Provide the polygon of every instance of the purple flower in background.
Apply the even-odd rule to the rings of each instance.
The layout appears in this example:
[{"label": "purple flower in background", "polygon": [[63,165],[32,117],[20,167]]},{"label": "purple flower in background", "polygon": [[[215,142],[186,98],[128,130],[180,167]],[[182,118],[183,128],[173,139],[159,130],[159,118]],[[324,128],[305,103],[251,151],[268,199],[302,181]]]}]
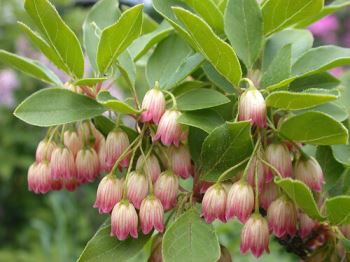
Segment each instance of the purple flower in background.
[{"label": "purple flower in background", "polygon": [[324,42],[328,43],[332,43],[336,42],[337,38],[337,36],[336,31],[337,31],[339,27],[339,23],[337,18],[335,15],[332,15],[325,17],[322,19],[311,25],[309,28],[315,37],[317,37],[321,38]]},{"label": "purple flower in background", "polygon": [[344,72],[344,69],[342,67],[339,67],[331,69],[330,68],[329,73],[330,73],[334,76],[336,77],[340,77]]},{"label": "purple flower in background", "polygon": [[13,70],[9,69],[5,69],[0,71],[0,106],[3,105],[8,107],[12,107],[14,104],[15,100],[14,95],[14,90],[18,87],[18,83],[15,72]]}]

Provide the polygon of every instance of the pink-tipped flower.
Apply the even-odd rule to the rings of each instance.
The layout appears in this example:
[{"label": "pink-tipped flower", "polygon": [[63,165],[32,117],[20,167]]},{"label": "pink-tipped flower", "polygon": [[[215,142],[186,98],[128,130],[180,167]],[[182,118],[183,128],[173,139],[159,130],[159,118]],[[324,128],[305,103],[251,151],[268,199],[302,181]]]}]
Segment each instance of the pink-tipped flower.
[{"label": "pink-tipped flower", "polygon": [[267,211],[267,217],[270,231],[271,230],[279,239],[287,235],[294,236],[297,230],[296,228],[297,220],[297,212],[294,204],[288,199],[284,195],[271,203]]},{"label": "pink-tipped flower", "polygon": [[272,182],[270,182],[265,184],[263,190],[259,195],[260,206],[266,210],[267,210],[271,203],[275,200],[276,200],[279,195],[279,190],[277,186]]},{"label": "pink-tipped flower", "polygon": [[164,113],[165,111],[166,103],[165,98],[161,90],[155,88],[150,90],[146,93],[142,102],[142,109],[144,110],[141,114],[141,121],[144,122],[149,122],[153,121],[156,124],[158,124],[160,119]]},{"label": "pink-tipped flower", "polygon": [[226,220],[233,218],[235,216],[243,223],[245,223],[251,214],[254,207],[254,192],[252,187],[247,183],[243,181],[239,181],[232,185],[227,197],[226,208],[226,212],[225,214]]},{"label": "pink-tipped flower", "polygon": [[127,176],[129,176],[127,180],[127,197],[131,203],[135,206],[135,208],[139,209],[141,205],[141,203],[146,197],[148,193],[148,183],[146,175],[140,172],[133,171]]},{"label": "pink-tipped flower", "polygon": [[96,152],[93,147],[88,147],[80,150],[77,155],[76,159],[77,175],[78,180],[82,183],[91,182],[99,175],[100,168],[99,165],[99,160]]},{"label": "pink-tipped flower", "polygon": [[142,169],[145,174],[150,175],[151,175],[152,181],[154,183],[155,183],[159,176],[161,172],[161,168],[158,160],[156,156],[152,154],[148,156],[146,160],[145,161],[143,156],[141,156],[139,157],[136,164],[136,169]]},{"label": "pink-tipped flower", "polygon": [[160,120],[156,134],[154,138],[153,137],[154,141],[155,141],[160,139],[163,144],[168,146],[172,144],[179,146],[180,142],[182,138],[183,134],[181,126],[177,121],[177,119],[180,115],[181,113],[179,111],[175,110],[167,110],[163,115]]},{"label": "pink-tipped flower", "polygon": [[171,147],[169,150],[170,159],[172,168],[175,175],[179,176],[184,179],[186,179],[192,175],[192,171],[193,169],[191,161],[191,156],[189,151],[187,147],[185,146],[179,146],[178,148],[176,147]]},{"label": "pink-tipped flower", "polygon": [[151,231],[153,227],[158,231],[162,233],[164,229],[164,223],[163,219],[164,215],[164,210],[160,200],[153,195],[150,195],[143,200],[141,205],[139,214],[141,227],[143,234],[147,234]]},{"label": "pink-tipped flower", "polygon": [[96,200],[93,206],[94,208],[98,208],[99,209],[99,213],[110,213],[115,205],[122,199],[123,187],[123,180],[118,179],[114,175],[110,174],[104,177],[100,182],[98,187],[97,192]]},{"label": "pink-tipped flower", "polygon": [[73,154],[72,153],[67,147],[58,147],[53,151],[51,159],[51,173],[53,185],[53,189],[59,189],[63,186],[64,182],[65,181],[69,181],[76,178],[76,167]]},{"label": "pink-tipped flower", "polygon": [[267,126],[266,113],[266,104],[264,98],[259,90],[258,90],[254,88],[250,88],[244,92],[241,96],[239,102],[239,120],[241,121],[250,120],[252,123],[261,128],[265,128]]},{"label": "pink-tipped flower", "polygon": [[313,220],[307,215],[303,213],[299,213],[299,233],[302,239],[308,236],[312,231],[316,224],[317,223]]},{"label": "pink-tipped flower", "polygon": [[206,223],[210,223],[216,219],[217,218],[221,220],[222,222],[226,222],[225,213],[227,194],[224,187],[220,184],[216,183],[208,189],[204,195],[202,202],[202,214],[206,222]]},{"label": "pink-tipped flower", "polygon": [[[129,145],[129,139],[126,133],[122,131],[113,131],[108,134],[106,141],[106,149],[105,155],[106,153],[105,166],[106,172],[110,172],[118,158],[121,156]],[[128,154],[127,156],[123,158],[120,162],[118,166],[120,169],[124,168],[128,166],[130,160],[130,156]]]},{"label": "pink-tipped flower", "polygon": [[261,161],[258,161],[256,157],[254,156],[252,159],[252,160],[247,172],[247,180],[250,185],[254,188],[255,188],[256,184],[255,174],[257,174],[259,190],[259,192],[262,192],[265,182],[265,176],[264,167]]},{"label": "pink-tipped flower", "polygon": [[39,163],[35,163],[31,165],[28,171],[28,187],[29,191],[31,191],[37,194],[42,193],[40,194],[44,194],[48,192],[51,188],[51,175],[49,162],[44,160]]},{"label": "pink-tipped flower", "polygon": [[83,146],[83,142],[81,137],[78,132],[68,130],[64,132],[64,143],[67,148],[71,151],[74,157],[76,156],[78,152]]},{"label": "pink-tipped flower", "polygon": [[83,122],[79,129],[79,136],[88,144],[93,146],[96,152],[98,152],[101,139],[105,138],[104,137],[96,128],[92,122],[90,121],[87,121]]},{"label": "pink-tipped flower", "polygon": [[241,237],[240,250],[242,254],[246,253],[250,249],[253,255],[258,258],[262,255],[265,250],[269,254],[269,231],[268,224],[265,218],[264,218],[259,214],[253,214],[247,221],[244,226],[241,233]]},{"label": "pink-tipped flower", "polygon": [[156,196],[161,202],[165,210],[169,209],[175,206],[179,187],[178,177],[177,177],[170,171],[166,171],[162,173],[161,173],[154,186],[154,192]]},{"label": "pink-tipped flower", "polygon": [[[266,149],[265,151],[265,155],[266,159],[271,165],[277,169],[282,176],[283,177],[291,177],[292,175],[292,162],[291,158],[290,153],[286,145],[281,143],[277,143],[279,144],[269,144]],[[267,171],[265,179],[266,179],[266,182],[270,182],[273,178],[274,171],[269,168],[265,169]]]},{"label": "pink-tipped flower", "polygon": [[315,158],[311,157],[305,160],[303,159],[300,159],[296,162],[294,170],[295,178],[303,182],[313,190],[317,192],[320,192],[324,183],[324,178],[322,170],[319,164]]},{"label": "pink-tipped flower", "polygon": [[135,209],[133,205],[126,200],[122,200],[122,201],[116,204],[113,209],[111,216],[111,236],[115,236],[121,241],[127,238],[129,234],[134,238],[138,238],[137,226],[138,228],[138,217]]},{"label": "pink-tipped flower", "polygon": [[52,153],[55,148],[55,143],[53,142],[49,142],[47,139],[40,141],[36,150],[36,162],[38,163],[44,160],[50,161]]}]

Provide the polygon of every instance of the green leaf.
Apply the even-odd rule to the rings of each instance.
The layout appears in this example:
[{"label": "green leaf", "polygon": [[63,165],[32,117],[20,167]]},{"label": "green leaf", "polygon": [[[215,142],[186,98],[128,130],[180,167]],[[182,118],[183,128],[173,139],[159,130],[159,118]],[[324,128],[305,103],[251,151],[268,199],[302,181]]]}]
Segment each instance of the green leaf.
[{"label": "green leaf", "polygon": [[[177,35],[174,34],[160,42],[149,59],[147,65],[146,70],[146,74],[148,82],[150,86],[154,86],[156,80],[159,82],[161,88],[165,88],[166,84],[169,80],[169,79],[178,69],[187,57],[191,54],[191,50],[189,46]],[[171,50],[171,52],[168,51]]]},{"label": "green leaf", "polygon": [[55,65],[60,69],[69,74],[69,69],[62,61],[55,51],[40,35],[29,28],[28,26],[21,22],[17,22],[23,31],[35,46],[37,46],[42,53]]},{"label": "green leaf", "polygon": [[289,90],[299,92],[312,88],[325,89],[333,89],[337,88],[340,84],[340,81],[332,75],[326,72],[322,72],[324,73],[320,73],[300,78],[297,79],[292,82],[289,86]]},{"label": "green leaf", "polygon": [[334,158],[339,162],[345,165],[350,166],[350,145],[348,144],[344,145],[333,145],[332,147]]},{"label": "green leaf", "polygon": [[345,48],[334,46],[324,46],[320,47],[311,49],[305,53],[293,64],[292,69],[292,75],[297,77],[313,74],[322,72],[332,68],[341,66],[346,65],[350,63],[350,48]]},{"label": "green leaf", "polygon": [[312,111],[324,113],[330,116],[336,120],[340,122],[341,122],[347,119],[348,117],[346,110],[335,101],[336,102],[331,102],[307,109],[298,111],[295,113],[301,114],[305,112],[309,112]]},{"label": "green leaf", "polygon": [[49,84],[61,85],[62,83],[56,75],[42,64],[36,61],[16,55],[0,49],[0,60],[5,63],[14,68],[32,77],[36,78]]},{"label": "green leaf", "polygon": [[135,87],[136,77],[136,67],[128,50],[125,50],[120,56],[119,58],[118,65],[117,65],[120,72],[124,78],[127,82],[130,87]]},{"label": "green leaf", "polygon": [[288,196],[301,210],[311,218],[318,220],[324,220],[324,217],[320,213],[313,196],[311,191],[303,182],[289,178],[282,179],[276,177],[275,182]]},{"label": "green leaf", "polygon": [[267,87],[271,90],[284,85],[288,83],[289,82],[287,82],[291,74],[291,45],[289,44],[280,49],[280,50],[276,55],[267,69],[262,75],[261,84],[263,87]]},{"label": "green leaf", "polygon": [[307,112],[302,114],[290,117],[283,121],[279,129],[281,133],[289,139],[300,142],[310,144],[320,145],[343,144],[347,143],[348,136],[348,132],[346,128],[340,123],[331,117],[323,113],[317,112]]},{"label": "green leaf", "polygon": [[142,11],[144,6],[143,4],[139,4],[129,9],[124,12],[116,23],[104,29],[102,32],[97,51],[97,64],[100,72],[104,72],[108,71],[111,66],[117,61],[119,55],[140,35],[142,27],[142,19],[143,15]]},{"label": "green leaf", "polygon": [[[251,155],[253,148],[251,133],[251,127],[249,122],[240,122],[234,123],[228,122],[223,125],[214,129],[204,141],[201,154],[202,172],[201,179],[208,181],[216,181],[221,174],[228,169],[238,164]],[[231,175],[236,174],[231,171]]]},{"label": "green leaf", "polygon": [[137,239],[134,239],[130,237],[124,241],[120,241],[115,237],[110,236],[111,229],[111,225],[104,225],[99,228],[95,234],[89,241],[85,247],[77,262],[97,262],[101,261],[108,262],[118,261],[122,262],[127,261],[137,255],[142,249],[145,245],[151,238],[152,234],[144,235],[140,233]]},{"label": "green leaf", "polygon": [[225,104],[230,102],[230,100],[225,96],[219,92],[212,89],[198,88],[200,89],[189,90],[191,91],[187,92],[176,98],[177,102],[178,109],[182,111],[190,111],[208,108],[215,107],[219,105]]},{"label": "green leaf", "polygon": [[118,7],[118,0],[100,0],[92,7],[85,19],[83,26],[83,34],[84,46],[91,65],[95,72],[98,70],[96,59],[97,50],[101,32],[107,27],[115,23],[119,17],[120,17],[121,13]]},{"label": "green leaf", "polygon": [[129,51],[133,60],[136,61],[140,58],[151,48],[157,43],[161,41],[168,36],[170,32],[172,32],[173,28],[164,20],[158,27],[157,29],[150,33],[143,35],[134,41],[128,48]]},{"label": "green leaf", "polygon": [[220,256],[220,248],[218,238],[215,232],[214,227],[210,224],[206,224],[203,219],[200,218],[200,214],[195,209],[190,209],[180,216],[166,231],[163,237],[162,245],[163,261],[166,262],[189,262],[193,261],[210,262],[217,261]]},{"label": "green leaf", "polygon": [[224,20],[222,12],[221,12],[217,6],[213,1],[214,0],[182,0],[190,6],[208,23],[213,29],[219,33],[222,33],[224,30]]},{"label": "green leaf", "polygon": [[192,80],[190,81],[185,81],[175,87],[172,91],[172,92],[175,96],[179,96],[191,90],[199,88],[208,87],[211,85],[207,82],[200,81],[196,80]]},{"label": "green leaf", "polygon": [[263,55],[263,60],[262,71],[265,72],[271,63],[278,52],[286,45],[291,44],[291,57],[292,63],[298,58],[306,51],[312,48],[313,42],[313,37],[310,31],[306,30],[296,29],[287,29],[280,32],[275,33],[269,37],[266,43]]},{"label": "green leaf", "polygon": [[265,34],[270,34],[277,31],[281,31],[281,30],[297,23],[305,18],[318,14],[323,7],[324,0],[268,0],[263,3],[262,12],[264,20],[264,30]]},{"label": "green leaf", "polygon": [[122,101],[118,100],[109,93],[109,91],[105,90],[104,90],[100,92],[99,93],[96,99],[99,103],[116,112],[124,114],[134,114],[141,113],[126,103]]},{"label": "green leaf", "polygon": [[201,158],[200,154],[201,156],[202,145],[205,139],[208,135],[206,132],[201,129],[189,126],[188,140],[188,144],[192,159],[197,166],[201,165],[200,164]]},{"label": "green leaf", "polygon": [[242,73],[239,61],[235,53],[231,47],[217,36],[204,20],[188,11],[182,8],[173,7],[173,9],[176,15],[179,19],[185,26],[189,32],[192,38],[199,50],[202,55],[214,66],[217,71],[233,84],[237,86],[241,78]]},{"label": "green leaf", "polygon": [[259,6],[256,0],[230,0],[226,8],[225,15],[225,32],[231,44],[239,57],[245,64],[249,68],[251,68],[256,60],[261,50],[263,39],[263,27],[262,14]]},{"label": "green leaf", "polygon": [[224,120],[218,113],[213,110],[207,109],[203,110],[193,111],[183,112],[181,115],[177,120],[178,122],[183,124],[186,125],[196,127],[208,133],[212,132],[215,128],[224,124]]},{"label": "green leaf", "polygon": [[104,81],[108,79],[109,78],[100,77],[102,78],[88,78],[80,79],[75,82],[74,83],[75,86],[93,86]]},{"label": "green leaf", "polygon": [[300,93],[284,91],[279,91],[270,94],[266,99],[266,104],[271,107],[288,110],[295,110],[308,108],[313,107],[317,105],[323,104],[333,100],[336,100],[338,96],[330,93],[310,93],[304,92]]},{"label": "green leaf", "polygon": [[212,83],[223,91],[227,93],[233,93],[235,90],[234,86],[220,74],[216,71],[216,70],[209,62],[205,62],[202,68],[208,78]]},{"label": "green leaf", "polygon": [[350,196],[344,195],[340,196],[339,196],[327,199],[325,204],[327,212],[328,219],[332,225],[335,225],[350,224]]},{"label": "green leaf", "polygon": [[65,23],[62,19],[53,5],[47,0],[25,0],[24,5],[25,9],[41,32],[46,38],[49,44],[63,63],[69,70],[69,74],[78,78],[82,78],[84,71],[84,59],[82,50],[79,41],[74,33]]},{"label": "green leaf", "polygon": [[78,94],[62,88],[47,88],[39,91],[26,98],[15,110],[14,115],[23,121],[29,124],[44,127],[65,124],[92,118],[105,112],[106,108],[99,104],[94,100],[86,96]]}]

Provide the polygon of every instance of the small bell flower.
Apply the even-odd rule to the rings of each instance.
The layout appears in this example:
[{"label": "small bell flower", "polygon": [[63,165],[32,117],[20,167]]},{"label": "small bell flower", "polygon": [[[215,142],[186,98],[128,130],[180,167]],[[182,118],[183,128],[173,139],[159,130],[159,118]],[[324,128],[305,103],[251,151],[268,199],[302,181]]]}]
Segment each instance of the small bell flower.
[{"label": "small bell flower", "polygon": [[[282,177],[291,177],[292,175],[292,162],[291,158],[290,153],[286,145],[284,144],[278,143],[280,144],[269,144],[266,149],[265,151],[265,155],[267,162],[268,162],[274,167],[278,170]],[[273,178],[274,171],[270,169],[272,168],[267,168],[267,172],[265,178],[267,183],[271,181]]]},{"label": "small bell flower", "polygon": [[52,181],[51,178],[50,165],[48,161],[44,160],[39,163],[35,163],[31,165],[28,171],[28,187],[29,191],[31,191],[37,194],[42,193],[40,194],[44,194],[46,193],[51,189],[51,185]]},{"label": "small bell flower", "polygon": [[279,194],[279,190],[277,186],[273,183],[275,182],[270,182],[265,184],[263,189],[261,193],[259,195],[259,202],[260,206],[266,210],[267,210],[271,203],[278,198]]},{"label": "small bell flower", "polygon": [[144,110],[141,114],[141,121],[145,123],[153,121],[153,123],[158,124],[161,118],[165,111],[166,103],[164,95],[161,90],[160,90],[156,88],[150,90],[146,93],[142,102],[142,109]]},{"label": "small bell flower", "polygon": [[78,152],[83,146],[83,142],[78,132],[68,130],[64,132],[64,143],[67,148],[71,151],[74,157],[76,156]]},{"label": "small bell flower", "polygon": [[136,164],[136,169],[142,169],[145,174],[147,174],[151,175],[152,181],[154,183],[155,183],[159,176],[161,172],[161,168],[158,160],[156,156],[152,154],[150,154],[145,161],[143,156],[141,156],[139,157]]},{"label": "small bell flower", "polygon": [[324,178],[322,170],[319,164],[315,158],[311,157],[310,157],[306,160],[300,159],[296,162],[295,166],[294,171],[295,178],[303,182],[309,187],[313,190],[317,192],[320,192],[324,183]]},{"label": "small bell flower", "polygon": [[[124,152],[129,145],[130,144],[129,139],[126,133],[122,131],[111,131],[108,135],[106,141],[106,149],[105,155],[106,153],[105,166],[106,172],[110,172],[113,167],[115,163],[118,159]],[[120,169],[127,167],[129,165],[130,157],[128,154],[125,158],[120,161],[119,166]]]},{"label": "small bell flower", "polygon": [[308,236],[312,231],[316,224],[317,223],[313,220],[307,215],[303,213],[299,213],[299,234],[301,238],[304,238]]},{"label": "small bell flower", "polygon": [[252,187],[248,183],[240,181],[232,185],[228,194],[226,204],[226,211],[225,216],[227,221],[235,216],[243,223],[245,223],[251,214],[254,208],[254,192]]},{"label": "small bell flower", "polygon": [[53,189],[60,189],[60,188],[66,180],[68,181],[72,178],[76,178],[76,167],[73,154],[72,153],[67,147],[58,147],[53,151],[51,159],[51,173],[53,184]]},{"label": "small bell flower", "polygon": [[162,173],[161,173],[154,186],[154,193],[156,197],[160,200],[165,210],[167,210],[175,206],[179,187],[178,177],[177,177],[170,171],[166,171]]},{"label": "small bell flower", "polygon": [[259,214],[253,214],[247,221],[244,225],[241,233],[241,237],[240,250],[242,254],[246,253],[250,249],[252,253],[258,259],[263,253],[265,250],[269,254],[269,231],[268,224],[265,218],[264,218]]},{"label": "small bell flower", "polygon": [[164,210],[160,200],[153,195],[151,195],[147,197],[142,201],[139,214],[141,227],[143,234],[147,234],[150,233],[153,228],[154,227],[157,231],[162,233],[164,230]]},{"label": "small bell flower", "polygon": [[98,187],[97,192],[96,200],[93,206],[94,208],[98,208],[99,209],[99,213],[110,213],[115,205],[122,199],[123,187],[123,180],[118,179],[114,175],[110,174],[104,177],[100,182]]},{"label": "small bell flower", "polygon": [[50,161],[52,153],[55,148],[56,147],[54,142],[50,142],[46,139],[45,139],[41,141],[40,141],[36,150],[36,162],[38,163],[44,160]]},{"label": "small bell flower", "polygon": [[121,241],[126,239],[129,234],[134,238],[138,238],[138,230],[137,232],[138,224],[138,217],[135,209],[133,205],[126,200],[122,200],[114,206],[111,216],[111,236],[115,236]]},{"label": "small bell flower", "polygon": [[252,159],[252,160],[247,172],[247,181],[254,189],[256,185],[255,176],[256,172],[254,171],[257,171],[258,181],[259,192],[262,192],[265,182],[265,175],[264,168],[262,162],[257,160],[255,156]]},{"label": "small bell flower", "polygon": [[267,126],[266,108],[266,104],[264,98],[259,90],[258,90],[254,88],[249,88],[242,94],[239,100],[239,121],[242,121],[249,120],[258,127],[263,128]]},{"label": "small bell flower", "polygon": [[288,199],[284,195],[271,203],[267,211],[267,218],[270,230],[279,238],[281,238],[287,235],[294,236],[297,230],[296,228],[297,222],[297,212],[294,204]]},{"label": "small bell flower", "polygon": [[160,120],[156,134],[153,139],[155,141],[160,139],[163,144],[167,146],[169,146],[172,144],[179,146],[180,142],[183,137],[183,133],[182,131],[181,124],[177,122],[177,118],[179,117],[181,113],[179,111],[175,110],[167,110],[163,115]]},{"label": "small bell flower", "polygon": [[140,172],[133,171],[127,176],[129,176],[127,180],[127,197],[129,201],[133,204],[135,208],[139,209],[141,205],[141,203],[146,197],[148,193],[148,183],[146,175]]},{"label": "small bell flower", "polygon": [[189,151],[187,147],[185,146],[180,146],[177,148],[172,146],[169,150],[170,159],[171,163],[172,169],[175,175],[179,176],[184,179],[186,179],[192,175],[192,171],[193,169],[191,161],[191,156]]},{"label": "small bell flower", "polygon": [[82,149],[78,152],[76,159],[77,175],[78,181],[82,183],[91,182],[99,175],[100,168],[99,165],[99,160],[96,151],[91,147],[87,147]]},{"label": "small bell flower", "polygon": [[227,194],[224,188],[221,184],[216,183],[208,189],[204,195],[202,202],[202,214],[207,224],[212,222],[217,218],[221,220],[222,222],[226,222],[225,213]]}]

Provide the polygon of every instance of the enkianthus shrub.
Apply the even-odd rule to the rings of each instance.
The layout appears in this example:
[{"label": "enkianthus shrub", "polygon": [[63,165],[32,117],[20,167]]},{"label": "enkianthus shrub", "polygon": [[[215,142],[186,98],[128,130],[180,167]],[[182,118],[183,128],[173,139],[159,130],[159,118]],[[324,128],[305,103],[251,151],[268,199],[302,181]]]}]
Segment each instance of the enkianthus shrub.
[{"label": "enkianthus shrub", "polygon": [[[242,254],[250,251],[256,258],[269,251],[271,236],[305,261],[348,261],[350,206],[348,175],[350,152],[348,142],[348,114],[344,109],[350,101],[342,100],[341,82],[326,71],[332,68],[347,65],[350,60],[350,49],[333,46],[313,47],[313,36],[304,28],[318,19],[347,5],[336,1],[325,7],[322,0],[292,1],[267,0],[260,4],[255,0],[210,0],[184,1],[154,0],[153,7],[164,19],[159,25],[143,14],[143,4],[121,11],[116,0],[101,0],[88,13],[83,26],[83,49],[78,39],[61,18],[53,5],[47,0],[25,0],[24,7],[37,29],[32,29],[23,23],[18,25],[38,49],[72,79],[65,84],[50,70],[38,62],[0,50],[0,59],[27,74],[47,83],[48,87],[35,93],[23,101],[14,112],[15,116],[29,124],[48,128],[46,136],[38,144],[34,163],[28,168],[28,189],[37,195],[56,190],[72,191],[86,183],[99,182],[93,207],[110,217],[89,242],[78,261],[126,260],[134,256],[151,240],[149,261],[231,261],[231,254],[219,241],[212,222],[217,219],[223,223],[236,218],[242,225],[240,250]],[[115,82],[126,96],[124,100],[116,98],[112,93]],[[90,65],[88,71],[83,64],[87,59]]]}]

